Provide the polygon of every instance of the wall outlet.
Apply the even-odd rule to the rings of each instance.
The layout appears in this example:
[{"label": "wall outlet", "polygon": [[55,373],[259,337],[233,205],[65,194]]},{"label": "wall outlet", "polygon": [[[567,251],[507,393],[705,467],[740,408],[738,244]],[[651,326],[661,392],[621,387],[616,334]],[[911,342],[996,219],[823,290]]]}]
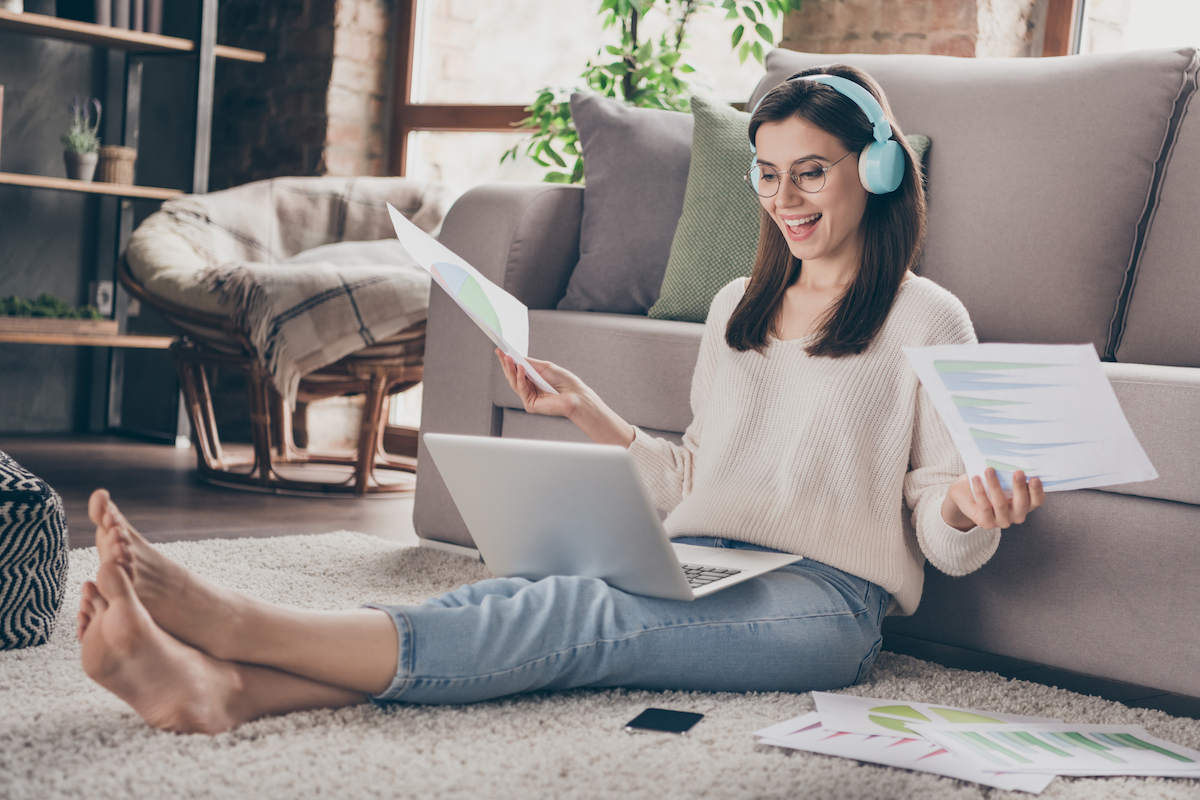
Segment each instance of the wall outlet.
[{"label": "wall outlet", "polygon": [[110,280],[94,281],[89,284],[89,304],[93,306],[104,316],[111,316],[113,308],[114,283]]}]

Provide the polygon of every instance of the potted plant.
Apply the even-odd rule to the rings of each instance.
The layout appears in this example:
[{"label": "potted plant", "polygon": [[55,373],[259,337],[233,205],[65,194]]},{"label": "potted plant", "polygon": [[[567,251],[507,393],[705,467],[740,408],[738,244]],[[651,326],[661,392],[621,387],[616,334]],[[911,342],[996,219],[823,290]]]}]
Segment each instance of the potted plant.
[{"label": "potted plant", "polygon": [[[583,183],[583,160],[578,143],[578,135],[570,116],[569,96],[576,89],[585,89],[619,100],[631,106],[679,111],[689,111],[689,82],[685,75],[695,70],[685,59],[688,42],[688,25],[697,12],[718,12],[739,23],[731,33],[731,46],[743,63],[751,55],[762,64],[765,45],[774,45],[774,34],[766,22],[800,9],[802,0],[602,0],[598,8],[605,29],[616,28],[620,33],[619,45],[607,45],[588,63],[577,86],[567,89],[546,87],[526,110],[530,115],[517,126],[535,133],[503,154],[500,161],[517,158],[521,148],[537,164],[550,169],[542,179],[549,182]],[[666,14],[671,28],[657,39],[639,32],[639,22],[651,11]],[[569,168],[567,158],[575,159]]]},{"label": "potted plant", "polygon": [[101,115],[101,102],[95,98],[82,99],[77,94],[74,99],[67,107],[72,116],[72,124],[62,139],[65,146],[64,159],[68,178],[88,182],[92,180],[98,159],[98,152],[100,144],[98,133]]}]

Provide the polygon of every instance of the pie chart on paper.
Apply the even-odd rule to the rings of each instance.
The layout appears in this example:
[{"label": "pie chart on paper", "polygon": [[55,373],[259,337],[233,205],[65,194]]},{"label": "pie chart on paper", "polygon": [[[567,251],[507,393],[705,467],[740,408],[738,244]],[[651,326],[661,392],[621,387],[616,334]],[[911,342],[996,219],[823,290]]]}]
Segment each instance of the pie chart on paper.
[{"label": "pie chart on paper", "polygon": [[460,266],[449,262],[437,262],[432,265],[431,272],[440,281],[461,304],[469,310],[498,336],[503,337],[503,333],[498,315],[479,282]]}]

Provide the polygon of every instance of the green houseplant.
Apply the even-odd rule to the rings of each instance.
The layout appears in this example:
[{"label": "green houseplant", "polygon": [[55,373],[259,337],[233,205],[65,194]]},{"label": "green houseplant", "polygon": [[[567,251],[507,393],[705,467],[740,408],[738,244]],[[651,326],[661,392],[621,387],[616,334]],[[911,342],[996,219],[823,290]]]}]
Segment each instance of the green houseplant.
[{"label": "green houseplant", "polygon": [[[739,23],[731,32],[731,46],[743,62],[751,56],[762,63],[765,45],[774,45],[774,34],[765,22],[800,8],[802,0],[600,0],[599,11],[605,30],[616,29],[620,36],[618,43],[603,46],[585,68],[579,84],[570,88],[544,88],[533,103],[525,109],[530,114],[517,127],[534,131],[530,137],[502,154],[501,161],[517,158],[520,150],[547,170],[544,181],[576,184],[583,181],[583,161],[577,133],[571,121],[569,99],[572,92],[584,88],[621,101],[632,106],[680,111],[689,111],[687,74],[695,71],[685,58],[688,42],[688,26],[698,12],[718,12]],[[638,29],[649,13],[665,13],[670,25],[657,39]]]},{"label": "green houseplant", "polygon": [[91,181],[97,164],[100,141],[98,134],[102,109],[100,101],[95,98],[81,98],[77,94],[72,102],[68,104],[68,110],[72,117],[72,123],[62,140],[65,147],[64,160],[68,178],[84,181]]}]

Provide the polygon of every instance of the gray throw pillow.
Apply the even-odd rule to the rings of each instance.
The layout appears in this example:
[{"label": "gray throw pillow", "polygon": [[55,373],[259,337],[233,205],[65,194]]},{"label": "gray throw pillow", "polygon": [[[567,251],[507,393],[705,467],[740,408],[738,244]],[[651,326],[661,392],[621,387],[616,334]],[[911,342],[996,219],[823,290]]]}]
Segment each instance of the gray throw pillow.
[{"label": "gray throw pillow", "polygon": [[584,206],[580,236],[580,258],[557,309],[645,314],[658,297],[686,191],[694,119],[687,113],[627,107],[621,102],[594,94],[577,92],[571,96],[571,115],[579,134],[585,166]]}]

